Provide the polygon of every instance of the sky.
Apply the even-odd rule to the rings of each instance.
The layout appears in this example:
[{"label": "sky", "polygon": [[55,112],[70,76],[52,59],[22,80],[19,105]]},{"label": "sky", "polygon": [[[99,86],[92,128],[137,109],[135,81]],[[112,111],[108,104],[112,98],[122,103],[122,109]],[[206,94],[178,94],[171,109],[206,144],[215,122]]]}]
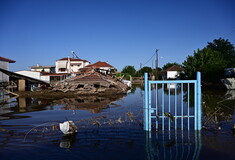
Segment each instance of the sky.
[{"label": "sky", "polygon": [[98,61],[106,61],[120,71],[127,65],[132,65],[139,71],[141,63],[143,68],[143,66],[155,67],[155,52],[158,48],[159,66],[160,67],[169,62],[171,63],[176,62],[181,64],[189,55],[193,55],[194,51],[204,47],[210,42],[221,37],[228,40],[235,45],[235,0],[0,0],[0,56],[11,59],[17,62],[10,64],[10,71],[28,70],[30,66],[38,64],[43,65],[55,65],[55,61],[65,57],[72,56],[71,52],[74,51],[80,58],[94,63]]}]

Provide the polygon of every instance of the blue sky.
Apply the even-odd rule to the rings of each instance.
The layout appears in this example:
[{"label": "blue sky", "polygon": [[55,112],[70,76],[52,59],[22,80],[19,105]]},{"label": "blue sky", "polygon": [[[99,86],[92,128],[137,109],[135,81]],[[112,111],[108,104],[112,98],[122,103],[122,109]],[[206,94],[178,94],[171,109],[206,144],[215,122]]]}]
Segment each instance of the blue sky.
[{"label": "blue sky", "polygon": [[[127,65],[134,65],[138,71],[141,62],[143,65],[154,54],[156,49],[159,49],[159,66],[161,67],[168,62],[173,62],[182,63],[188,55],[192,55],[195,49],[206,47],[207,43],[219,38],[220,37],[227,39],[233,44],[235,44],[235,1],[231,0],[196,0],[192,1],[188,0],[181,1],[181,0],[115,0],[0,0],[0,56],[15,60],[17,62],[10,65],[10,70],[15,71],[29,69],[29,66],[38,64],[45,65],[54,65],[56,60],[72,55],[71,54],[72,49],[81,58],[94,63],[98,61],[107,61],[112,65],[116,67],[119,71]],[[145,66],[153,67],[153,60],[150,60]]]}]

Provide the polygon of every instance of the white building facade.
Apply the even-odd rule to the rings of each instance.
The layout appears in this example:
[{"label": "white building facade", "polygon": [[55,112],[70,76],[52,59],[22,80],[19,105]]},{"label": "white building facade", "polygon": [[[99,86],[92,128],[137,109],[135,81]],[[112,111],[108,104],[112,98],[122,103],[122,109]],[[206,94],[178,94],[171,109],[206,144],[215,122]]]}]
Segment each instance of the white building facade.
[{"label": "white building facade", "polygon": [[99,71],[105,74],[109,73],[111,70],[116,69],[114,67],[106,62],[103,62],[99,61],[91,65],[86,66],[88,67],[96,69],[97,69],[101,70]]},{"label": "white building facade", "polygon": [[180,75],[180,73],[183,73],[183,68],[179,67],[181,66],[174,65],[164,70],[160,73],[162,77],[163,80],[168,79],[177,79]]},{"label": "white building facade", "polygon": [[56,61],[56,73],[75,73],[79,71],[79,69],[83,68],[90,64],[90,62],[86,60],[78,59],[71,58],[67,57],[69,58],[63,58],[59,60]]},{"label": "white building facade", "polygon": [[55,66],[42,66],[38,64],[36,66],[32,66],[31,69],[31,71],[45,72],[48,73],[54,73],[55,71]]},{"label": "white building facade", "polygon": [[177,71],[167,71],[167,79],[177,79],[175,78],[179,77],[180,73]]},{"label": "white building facade", "polygon": [[[2,57],[0,57],[0,68],[5,70],[9,70],[9,63],[16,63],[14,62],[16,61],[12,60]],[[1,72],[0,73],[0,82],[8,82],[9,80],[9,76]]]},{"label": "white building facade", "polygon": [[15,72],[15,73],[29,77],[44,81],[49,83],[50,81],[50,77],[48,76],[42,76],[44,75],[40,72],[36,71],[22,70],[24,71],[19,71]]}]

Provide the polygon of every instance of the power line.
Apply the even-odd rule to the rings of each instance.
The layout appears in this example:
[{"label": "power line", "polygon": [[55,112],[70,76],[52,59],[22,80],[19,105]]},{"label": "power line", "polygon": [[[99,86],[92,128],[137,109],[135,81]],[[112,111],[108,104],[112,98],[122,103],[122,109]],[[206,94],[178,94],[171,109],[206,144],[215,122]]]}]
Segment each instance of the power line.
[{"label": "power line", "polygon": [[155,55],[155,52],[151,57],[146,63],[142,64],[143,65],[147,64]]}]

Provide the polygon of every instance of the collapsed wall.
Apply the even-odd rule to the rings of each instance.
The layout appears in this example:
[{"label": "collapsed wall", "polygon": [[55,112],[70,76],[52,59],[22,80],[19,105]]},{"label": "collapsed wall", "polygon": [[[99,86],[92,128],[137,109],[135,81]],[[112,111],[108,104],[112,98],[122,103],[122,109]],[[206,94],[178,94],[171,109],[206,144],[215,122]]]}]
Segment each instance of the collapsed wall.
[{"label": "collapsed wall", "polygon": [[112,90],[115,92],[120,93],[126,93],[129,88],[126,84],[123,83],[115,77],[110,75],[105,75],[100,73],[93,70],[90,70],[78,76],[66,79],[62,81],[57,82],[53,84],[51,84],[53,88],[54,91],[61,91],[66,92],[71,91],[79,93],[97,93],[104,92]]}]

